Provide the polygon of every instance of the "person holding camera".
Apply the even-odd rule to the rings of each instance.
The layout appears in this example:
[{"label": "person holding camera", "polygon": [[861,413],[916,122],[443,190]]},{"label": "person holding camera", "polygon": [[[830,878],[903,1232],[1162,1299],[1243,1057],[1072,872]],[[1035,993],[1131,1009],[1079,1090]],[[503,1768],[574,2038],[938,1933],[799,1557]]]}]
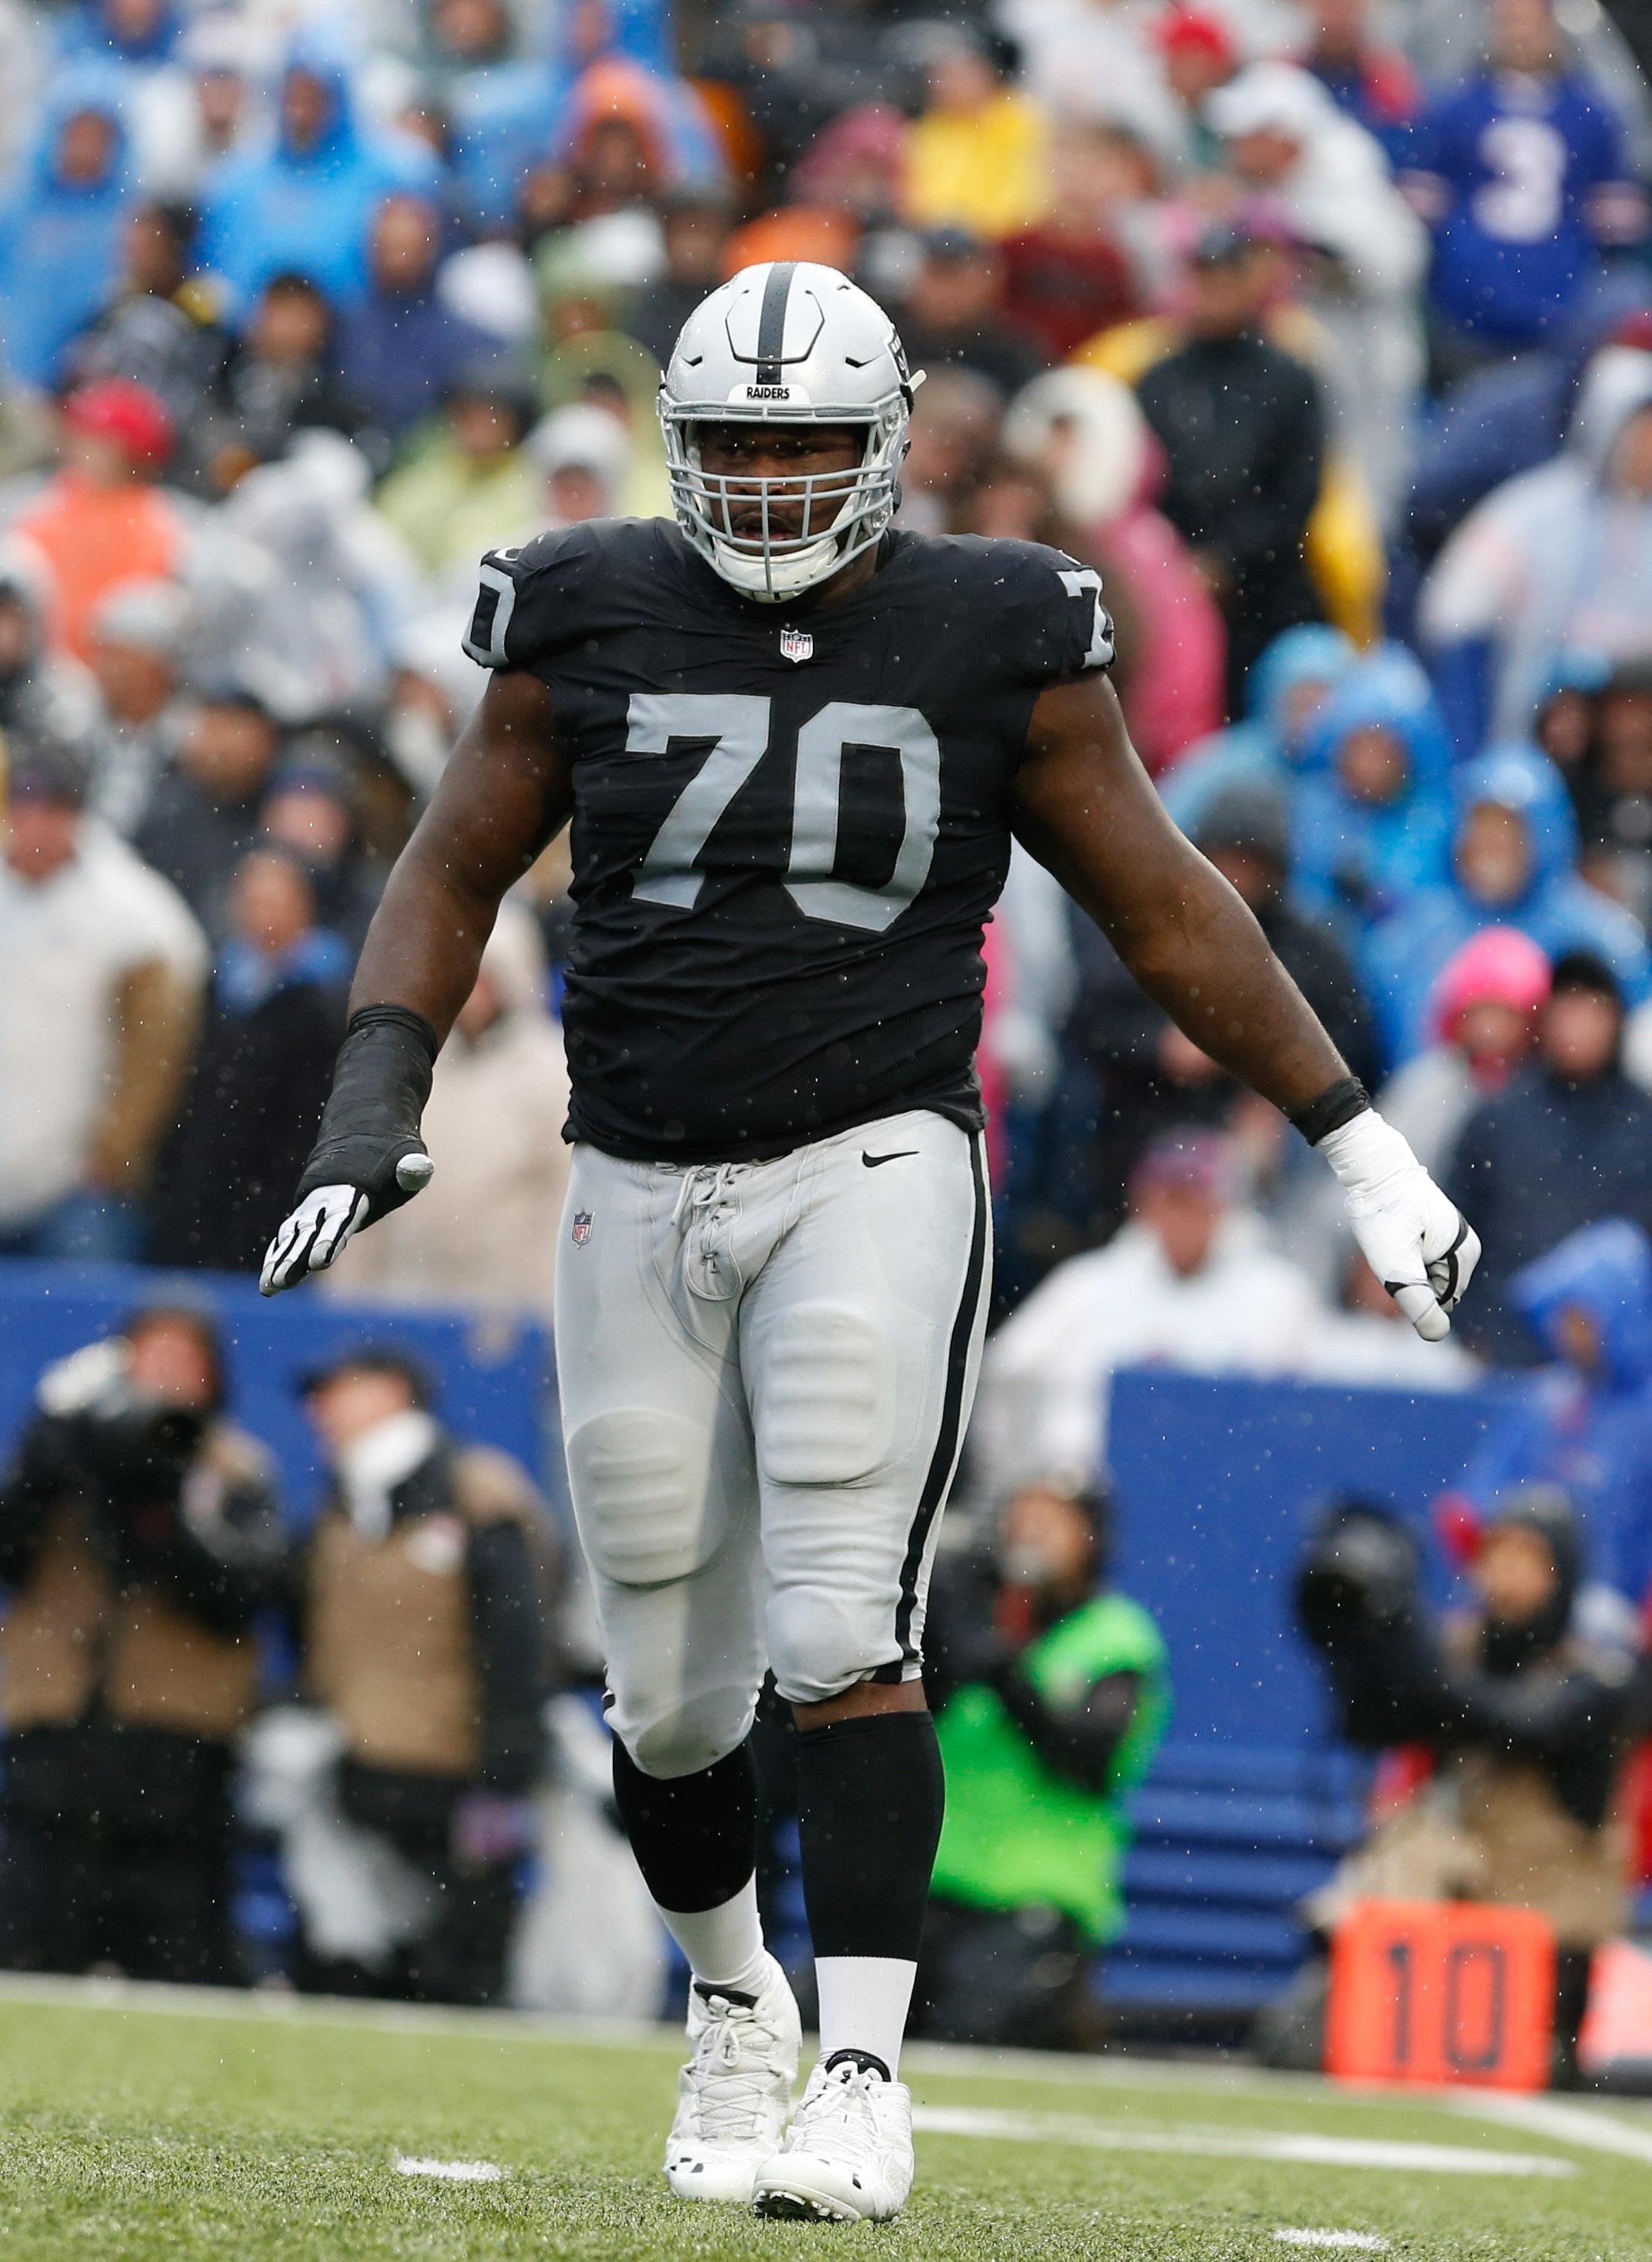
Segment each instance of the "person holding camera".
[{"label": "person holding camera", "polygon": [[[1437,1620],[1420,1598],[1420,1555],[1410,1533],[1383,1509],[1354,1500],[1332,1507],[1314,1535],[1297,1582],[1297,1614],[1304,1633],[1324,1656],[1345,1736],[1368,1749],[1416,1747],[1431,1771],[1422,1788],[1380,1822],[1305,1906],[1309,1922],[1324,1939],[1360,1900],[1460,1900],[1508,1904],[1547,1917],[1559,1946],[1555,2028],[1556,2080],[1571,2078],[1593,1950],[1621,1930],[1627,1914],[1628,1843],[1616,1812],[1616,1793],[1639,1705],[1634,1662],[1620,1649],[1594,1646],[1576,1632],[1574,1607],[1585,1569],[1577,1522],[1568,1497],[1556,1488],[1533,1487],[1504,1495],[1486,1520],[1470,1569],[1478,1603],[1464,1616]],[[1315,2022],[1323,2002],[1323,1966],[1260,2040],[1275,2062],[1318,2061]]]},{"label": "person holding camera", "polygon": [[1098,2039],[1089,1982],[1094,1953],[1122,1924],[1122,1871],[1129,1836],[1122,1798],[1143,1776],[1164,1733],[1169,1708],[1165,1644],[1147,1612],[1105,1583],[1110,1512],[1106,1496],[1045,1480],[1022,1487],[1004,1509],[995,1550],[940,1562],[932,1587],[924,1672],[946,1770],[948,1803],[925,1926],[916,1995],[917,2031],[928,2038],[1011,2046],[1076,2049]]},{"label": "person holding camera", "polygon": [[284,1552],[268,1459],[261,1446],[227,1419],[223,1354],[213,1322],[193,1308],[154,1307],[134,1314],[121,1332],[54,1365],[40,1379],[33,1414],[0,1493],[0,1581],[10,1592],[0,1634],[4,1779],[0,1797],[0,1968],[76,1972],[108,1959],[133,1977],[230,1985],[237,1976],[229,1911],[234,1740],[253,1704],[258,1667],[253,1618],[280,1588]]},{"label": "person holding camera", "polygon": [[328,1496],[307,1544],[300,1579],[302,1686],[331,1717],[340,1742],[336,1804],[346,1823],[377,1844],[379,1869],[397,1878],[409,1913],[372,1959],[328,1949],[322,1910],[299,1903],[304,1937],[295,1972],[300,1989],[483,2005],[501,1998],[523,1857],[537,1841],[537,1817],[529,1799],[545,1769],[544,1704],[552,1689],[548,1594],[559,1566],[547,1511],[522,1466],[502,1452],[463,1440],[436,1420],[431,1380],[416,1359],[391,1344],[364,1344],[301,1379],[300,1392],[328,1466]]}]

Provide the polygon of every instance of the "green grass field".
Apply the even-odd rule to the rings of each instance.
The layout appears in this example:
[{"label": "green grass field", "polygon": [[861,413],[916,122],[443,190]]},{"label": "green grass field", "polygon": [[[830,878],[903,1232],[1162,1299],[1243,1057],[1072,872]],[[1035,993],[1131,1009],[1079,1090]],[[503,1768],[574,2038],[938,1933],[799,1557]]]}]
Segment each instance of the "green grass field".
[{"label": "green grass field", "polygon": [[[919,2189],[894,2229],[768,2225],[727,2210],[673,2203],[656,2176],[676,2056],[672,2039],[493,2019],[20,1982],[0,1985],[0,2260],[355,2262],[355,2258],[660,2257],[669,2262],[742,2262],[825,2247],[952,2262],[1015,2262],[1021,2257],[1188,2262],[1382,2247],[1396,2257],[1645,2262],[1652,2256],[1652,2115],[1625,2105],[1343,2093],[1311,2082],[1122,2058],[1078,2064],[916,2051],[908,2070],[921,2111]],[[488,2163],[494,2179],[463,2182],[404,2172],[406,2163]],[[1320,2247],[1278,2233],[1343,2233]]]}]

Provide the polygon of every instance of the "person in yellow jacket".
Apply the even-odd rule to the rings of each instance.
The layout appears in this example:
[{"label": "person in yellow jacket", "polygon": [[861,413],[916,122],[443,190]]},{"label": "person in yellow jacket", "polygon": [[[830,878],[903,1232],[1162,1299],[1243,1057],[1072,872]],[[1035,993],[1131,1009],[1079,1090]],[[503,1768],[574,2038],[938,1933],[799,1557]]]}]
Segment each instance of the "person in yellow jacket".
[{"label": "person in yellow jacket", "polygon": [[1041,216],[1047,203],[1050,120],[1040,104],[1007,83],[998,56],[978,35],[958,26],[936,27],[927,49],[928,104],[908,130],[904,155],[903,216],[916,227],[954,226],[994,241],[1015,234]]},{"label": "person in yellow jacket", "polygon": [[462,371],[448,389],[442,418],[379,487],[375,508],[407,544],[425,573],[436,577],[465,563],[498,537],[499,531],[537,521],[543,512],[542,483],[523,444],[532,417],[533,398],[491,365]]}]

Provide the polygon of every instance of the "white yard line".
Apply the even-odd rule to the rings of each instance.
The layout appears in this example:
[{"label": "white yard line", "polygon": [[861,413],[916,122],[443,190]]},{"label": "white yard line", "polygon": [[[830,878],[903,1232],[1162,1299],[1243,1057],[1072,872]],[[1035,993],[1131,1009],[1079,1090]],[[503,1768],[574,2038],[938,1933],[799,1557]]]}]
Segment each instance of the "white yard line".
[{"label": "white yard line", "polygon": [[913,2111],[913,2126],[930,2133],[976,2136],[1025,2143],[1060,2143],[1099,2150],[1269,2160],[1293,2164],[1492,2176],[1569,2178],[1578,2172],[1576,2163],[1551,2157],[1406,2141],[1334,2136],[1314,2132],[1246,2130],[1194,2127],[1160,2129],[1102,2123],[1073,2115],[1028,2114],[966,2107],[918,2106]]},{"label": "white yard line", "polygon": [[485,2161],[447,2160],[405,2156],[396,2153],[392,2159],[395,2172],[406,2177],[430,2179],[447,2182],[488,2183],[502,2180],[505,2171],[495,2164]]},{"label": "white yard line", "polygon": [[1273,2236],[1275,2242],[1295,2248],[1377,2251],[1386,2251],[1389,2242],[1379,2235],[1345,2230],[1324,2230],[1282,2228],[1274,2230]]},{"label": "white yard line", "polygon": [[1442,2099],[1452,2109],[1481,2119],[1494,2120],[1532,2134],[1545,2136],[1583,2149],[1608,2153],[1652,2165],[1652,2123],[1635,2124],[1582,2102],[1548,2097],[1478,2090],[1469,2098],[1445,2093]]}]

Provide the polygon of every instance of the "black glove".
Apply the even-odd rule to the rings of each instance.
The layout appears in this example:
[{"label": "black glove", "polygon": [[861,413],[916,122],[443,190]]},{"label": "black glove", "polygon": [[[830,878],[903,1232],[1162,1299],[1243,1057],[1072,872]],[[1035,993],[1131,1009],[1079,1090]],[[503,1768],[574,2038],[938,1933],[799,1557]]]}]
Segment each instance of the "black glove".
[{"label": "black glove", "polygon": [[379,1005],[360,1009],[350,1020],[314,1149],[299,1182],[294,1207],[270,1243],[260,1282],[262,1293],[271,1295],[330,1265],[355,1232],[395,1210],[429,1183],[434,1167],[419,1132],[440,1042],[425,1017],[406,1007]]}]

